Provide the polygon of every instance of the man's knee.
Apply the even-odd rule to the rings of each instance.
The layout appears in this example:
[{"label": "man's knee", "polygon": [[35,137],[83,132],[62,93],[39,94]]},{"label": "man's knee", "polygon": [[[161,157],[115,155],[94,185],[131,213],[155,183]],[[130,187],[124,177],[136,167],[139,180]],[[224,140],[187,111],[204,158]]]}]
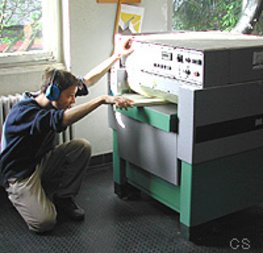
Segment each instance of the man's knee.
[{"label": "man's knee", "polygon": [[81,149],[83,153],[87,154],[89,157],[91,154],[92,148],[90,142],[88,140],[84,139],[78,139],[74,140],[78,145]]}]

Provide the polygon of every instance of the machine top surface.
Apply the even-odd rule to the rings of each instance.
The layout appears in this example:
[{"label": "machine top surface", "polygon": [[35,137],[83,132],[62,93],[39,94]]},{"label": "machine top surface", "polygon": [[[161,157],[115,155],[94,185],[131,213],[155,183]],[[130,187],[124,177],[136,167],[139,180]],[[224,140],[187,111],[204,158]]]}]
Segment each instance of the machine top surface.
[{"label": "machine top surface", "polygon": [[193,48],[196,50],[203,50],[201,51],[214,50],[239,48],[258,47],[263,47],[263,37],[259,36],[240,34],[228,32],[214,31],[210,31],[206,32],[189,32],[167,33],[143,34],[136,36],[134,40],[153,44],[159,44],[163,45],[180,47],[185,48]]}]

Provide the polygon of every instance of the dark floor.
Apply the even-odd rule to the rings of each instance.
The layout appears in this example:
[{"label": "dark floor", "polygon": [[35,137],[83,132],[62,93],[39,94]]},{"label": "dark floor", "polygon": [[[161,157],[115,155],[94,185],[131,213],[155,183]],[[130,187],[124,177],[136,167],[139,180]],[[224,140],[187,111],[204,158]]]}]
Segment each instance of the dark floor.
[{"label": "dark floor", "polygon": [[120,200],[113,192],[113,185],[111,163],[102,167],[90,170],[86,177],[78,199],[79,203],[85,208],[87,215],[85,221],[79,223],[68,221],[59,222],[53,232],[43,235],[37,235],[29,231],[23,221],[2,193],[0,207],[0,253],[11,253],[15,252],[36,253],[40,252],[51,253],[57,252],[80,253],[125,253],[129,252],[140,253],[155,253],[160,252],[164,253],[175,252],[181,253],[188,252],[198,253],[215,252],[263,252],[263,205],[259,205],[249,209],[230,215],[199,228],[195,239],[191,242],[183,238],[178,223],[179,215],[150,198],[144,195],[138,200]]}]

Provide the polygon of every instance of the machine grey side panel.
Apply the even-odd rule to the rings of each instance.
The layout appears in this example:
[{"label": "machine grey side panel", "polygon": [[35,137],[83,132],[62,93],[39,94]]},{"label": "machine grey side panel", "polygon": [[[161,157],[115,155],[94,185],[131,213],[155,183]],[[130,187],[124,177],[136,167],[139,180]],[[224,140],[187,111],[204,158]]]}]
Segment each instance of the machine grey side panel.
[{"label": "machine grey side panel", "polygon": [[227,85],[230,83],[229,66],[229,53],[226,49],[225,51],[221,50],[223,51],[209,51],[205,52],[204,61],[205,61],[204,72],[205,75],[204,80],[204,87],[214,87],[220,85]]},{"label": "machine grey side panel", "polygon": [[174,133],[167,133],[151,126],[145,123],[141,123],[135,120],[129,118],[119,113],[118,118],[119,124],[117,123],[118,138],[119,146],[119,153],[122,158],[148,171],[173,184],[178,185],[179,181],[177,163],[177,135]]},{"label": "machine grey side panel", "polygon": [[196,163],[242,152],[260,147],[263,145],[263,131],[262,127],[263,105],[263,85],[259,83],[252,83],[248,84],[234,85],[227,88],[225,87],[207,90],[200,90],[195,92],[195,123],[196,135],[197,133],[197,129],[209,124],[211,129],[216,129],[210,133],[207,130],[206,139],[202,142],[197,142],[197,136],[195,137],[194,152],[194,161]]},{"label": "machine grey side panel", "polygon": [[231,78],[230,83],[234,83],[232,84],[243,82],[241,83],[257,80],[262,80],[263,74],[263,68],[262,59],[263,51],[262,47],[253,47],[251,48],[235,50],[234,50],[230,52],[230,62],[229,66],[230,72],[230,76]]},{"label": "machine grey side panel", "polygon": [[178,115],[179,120],[178,143],[178,158],[185,161],[189,163],[192,163],[193,159],[193,154],[194,132],[194,90],[189,88],[189,87],[180,87],[179,92]]},{"label": "machine grey side panel", "polygon": [[202,89],[195,91],[195,122],[196,126],[206,125],[212,123],[236,119],[248,116],[255,114],[259,114],[263,112],[263,83],[258,82],[246,83],[212,88],[214,89]]},{"label": "machine grey side panel", "polygon": [[[180,97],[181,102],[178,107],[190,105],[194,107],[194,112],[185,111],[185,109],[179,109],[179,135],[178,150],[179,158],[191,163],[199,163],[222,157],[239,153],[263,146],[263,85],[260,83],[249,83],[215,88],[191,91],[185,91],[181,93],[192,93],[194,97],[189,96],[182,96],[183,102]],[[187,121],[184,117],[188,118],[189,127]],[[186,139],[185,143],[180,140]],[[193,141],[192,148],[190,142]],[[184,125],[180,125],[182,121]]]},{"label": "machine grey side panel", "polygon": [[236,154],[257,148],[258,147],[262,147],[263,139],[263,130],[258,132],[253,132],[244,134],[240,134],[237,136],[232,136],[227,138],[210,141],[204,144],[199,144],[195,145],[194,158],[194,163],[199,163],[205,161],[212,160],[216,158],[223,157],[230,155]]}]

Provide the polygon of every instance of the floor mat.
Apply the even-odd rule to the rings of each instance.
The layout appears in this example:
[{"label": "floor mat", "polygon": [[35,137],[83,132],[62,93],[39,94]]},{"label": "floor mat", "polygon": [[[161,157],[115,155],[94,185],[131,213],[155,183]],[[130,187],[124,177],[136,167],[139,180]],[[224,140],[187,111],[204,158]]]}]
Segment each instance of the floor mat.
[{"label": "floor mat", "polygon": [[259,205],[228,216],[209,223],[201,227],[195,241],[188,241],[183,237],[179,228],[179,215],[175,212],[144,194],[137,200],[121,200],[113,191],[112,171],[111,163],[89,171],[86,175],[80,193],[77,198],[78,202],[86,211],[86,219],[82,222],[73,222],[69,220],[60,220],[53,231],[47,234],[39,235],[29,231],[24,222],[12,206],[2,191],[0,198],[0,253],[36,253],[40,252],[51,253],[90,253],[125,253],[129,252],[136,253],[179,253],[190,252],[197,253],[246,251],[251,252],[263,252],[263,207]]}]

